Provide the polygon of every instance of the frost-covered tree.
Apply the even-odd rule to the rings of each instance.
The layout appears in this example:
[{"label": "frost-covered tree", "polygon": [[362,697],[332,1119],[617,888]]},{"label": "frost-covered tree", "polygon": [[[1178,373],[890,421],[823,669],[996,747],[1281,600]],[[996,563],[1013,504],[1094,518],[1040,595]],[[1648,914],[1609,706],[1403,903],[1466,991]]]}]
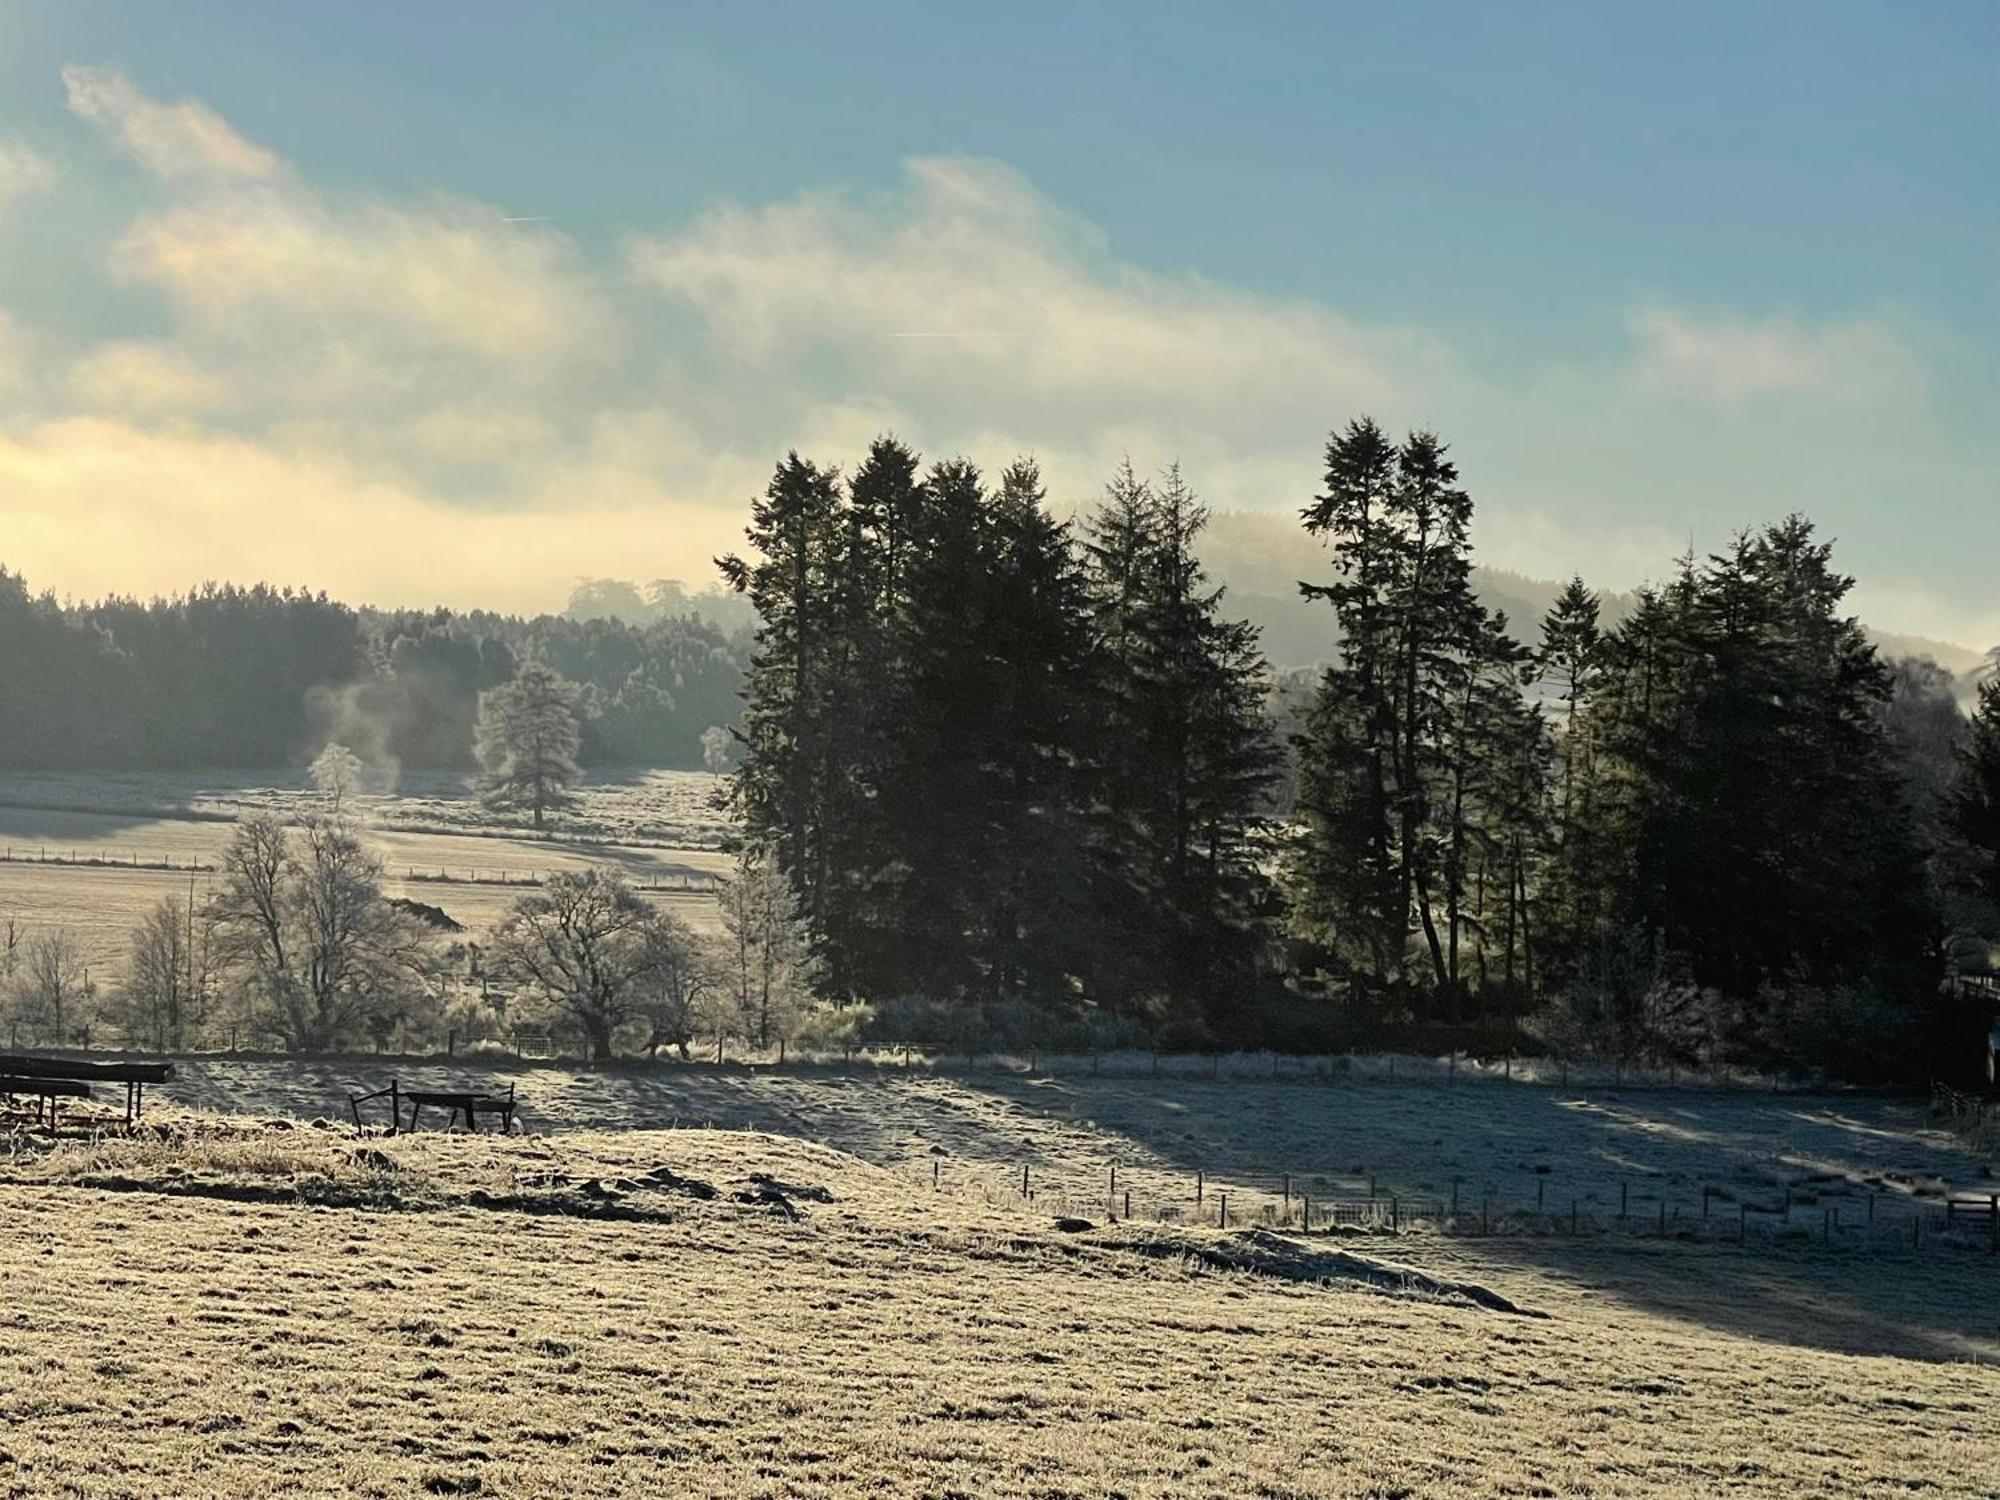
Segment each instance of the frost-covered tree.
[{"label": "frost-covered tree", "polygon": [[773,858],[747,854],[721,889],[721,907],[725,931],[728,980],[741,1034],[763,1047],[788,1034],[811,997],[817,973],[808,928],[797,896]]},{"label": "frost-covered tree", "polygon": [[616,1032],[634,1021],[648,1021],[656,1042],[681,1042],[687,1017],[674,1013],[684,1003],[691,1011],[700,994],[693,941],[686,928],[639,895],[617,870],[597,868],[556,873],[538,890],[519,899],[494,934],[490,953],[496,970],[529,988],[583,1029],[595,1061],[611,1058]]},{"label": "frost-covered tree", "polygon": [[335,818],[341,816],[349,802],[358,794],[361,784],[362,761],[352,750],[337,741],[329,741],[312,763],[309,773],[315,789],[326,802]]},{"label": "frost-covered tree", "polygon": [[536,829],[544,827],[547,813],[570,809],[577,799],[570,789],[579,775],[579,689],[543,663],[528,660],[519,667],[510,682],[481,694],[474,746],[482,769],[477,788],[483,804],[495,810],[529,810]]},{"label": "frost-covered tree", "polygon": [[130,955],[124,980],[109,1002],[110,1016],[129,1033],[160,1051],[177,1050],[187,1045],[203,1024],[214,981],[214,925],[212,915],[171,894],[151,908],[132,933]]},{"label": "frost-covered tree", "polygon": [[24,942],[9,1001],[13,1021],[38,1030],[57,1046],[68,1045],[73,1032],[88,1021],[89,983],[81,953],[70,931],[64,926],[37,931]]},{"label": "frost-covered tree", "polygon": [[711,726],[701,733],[700,740],[705,766],[711,773],[722,774],[729,769],[733,744],[733,738],[728,730],[720,726]]},{"label": "frost-covered tree", "polygon": [[425,925],[389,904],[381,892],[381,863],[342,822],[308,818],[295,835],[277,817],[263,816],[241,822],[221,858],[221,886],[211,903],[218,959],[226,981],[252,1021],[272,1031],[293,1051],[325,1051],[351,1043],[370,1030],[391,1026],[422,993],[436,959],[431,933]]}]

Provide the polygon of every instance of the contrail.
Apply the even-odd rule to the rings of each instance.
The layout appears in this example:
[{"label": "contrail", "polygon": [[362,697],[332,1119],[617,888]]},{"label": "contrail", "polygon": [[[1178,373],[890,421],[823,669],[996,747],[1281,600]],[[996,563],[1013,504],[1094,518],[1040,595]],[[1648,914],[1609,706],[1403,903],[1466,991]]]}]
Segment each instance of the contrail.
[{"label": "contrail", "polygon": [[514,223],[541,222],[552,222],[552,216],[503,216],[503,222]]}]

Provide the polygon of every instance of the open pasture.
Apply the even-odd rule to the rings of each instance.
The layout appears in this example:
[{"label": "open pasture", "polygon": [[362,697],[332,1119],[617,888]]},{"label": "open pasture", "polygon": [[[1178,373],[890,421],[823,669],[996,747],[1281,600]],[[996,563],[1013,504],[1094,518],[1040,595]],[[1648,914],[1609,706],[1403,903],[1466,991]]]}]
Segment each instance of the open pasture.
[{"label": "open pasture", "polygon": [[[22,1146],[0,1157],[0,1284],[11,1332],[0,1352],[0,1473],[18,1494],[952,1496],[1430,1496],[1989,1495],[2000,1480],[2000,1376],[1990,1364],[1904,1358],[1875,1347],[1833,1353],[1807,1316],[1792,1331],[1751,1327],[1726,1294],[1686,1317],[1625,1289],[1658,1280],[1735,1289],[1737,1252],[1710,1246],[1615,1247],[1551,1262],[1419,1235],[1362,1239],[1103,1222],[1066,1234],[1037,1206],[942,1188],[829,1147],[762,1133],[690,1130],[354,1140],[345,1132],[182,1117],[156,1138]],[[1941,1301],[1990,1291],[1990,1267],[1962,1258],[1873,1264],[1876,1284],[1925,1279]],[[1869,1293],[1853,1269],[1808,1248],[1792,1274],[1819,1274],[1833,1304]]]},{"label": "open pasture", "polygon": [[[552,1139],[693,1125],[781,1135],[832,1147],[927,1190],[1017,1207],[1025,1168],[1037,1210],[1097,1217],[1127,1205],[1135,1222],[1214,1226],[1227,1193],[1231,1228],[1279,1216],[1286,1200],[1364,1200],[1439,1205],[1458,1188],[1464,1233],[1427,1238],[1440,1252],[1572,1279],[1662,1316],[1708,1327],[1717,1319],[1831,1347],[1939,1358],[2000,1358],[2000,1306],[1924,1276],[1883,1275],[1904,1257],[1914,1214],[1934,1225],[1946,1200],[2000,1191],[1992,1162],[1928,1122],[1916,1102],[1849,1094],[1807,1095],[1665,1089],[1586,1093],[1496,1081],[1420,1084],[949,1074],[896,1068],[754,1068],[701,1063],[595,1071],[556,1065],[426,1067],[362,1059],[305,1061],[187,1058],[163,1093],[188,1108],[279,1118],[347,1117],[346,1098],[400,1077],[405,1086],[519,1090],[525,1126]],[[1969,1218],[1956,1246],[1928,1243],[1910,1264],[1977,1279],[2000,1276],[1984,1247],[1983,1221]],[[1734,1247],[1741,1205],[1754,1209],[1747,1251]],[[1712,1259],[1697,1273],[1667,1251],[1698,1248]],[[1490,1200],[1499,1232],[1471,1233]],[[1566,1233],[1573,1205],[1584,1233]],[[1671,1235],[1654,1233],[1664,1209]]]},{"label": "open pasture", "polygon": [[[203,778],[146,775],[36,778],[20,773],[0,777],[0,920],[14,918],[24,928],[68,926],[97,979],[111,981],[124,968],[131,931],[147,909],[168,894],[203,896],[238,809],[304,813],[315,805],[310,793],[287,786],[254,786],[223,773]],[[645,773],[620,781],[600,779],[585,791],[593,816],[548,838],[507,822],[476,823],[477,809],[461,791],[462,823],[431,816],[436,797],[366,799],[360,810],[384,865],[388,893],[437,905],[476,934],[493,925],[526,887],[518,883],[560,870],[611,864],[703,929],[717,924],[715,905],[702,884],[729,867],[709,823],[662,824],[652,809],[661,798],[691,813],[704,809],[715,779],[694,773]],[[696,842],[684,847],[619,839],[680,831]],[[611,810],[623,801],[634,805],[616,817]],[[38,800],[62,806],[17,805]]]},{"label": "open pasture", "polygon": [[[270,811],[297,816],[323,805],[303,768],[279,771],[99,772],[0,772],[0,806],[102,812],[143,819],[180,814],[230,821],[244,813]],[[713,850],[724,841],[730,822],[719,801],[723,779],[707,772],[642,769],[606,769],[587,773],[578,784],[579,807],[551,822],[549,833],[556,838]],[[363,815],[381,828],[425,832],[526,834],[525,819],[484,809],[474,796],[470,777],[463,772],[373,773],[362,802]]]}]

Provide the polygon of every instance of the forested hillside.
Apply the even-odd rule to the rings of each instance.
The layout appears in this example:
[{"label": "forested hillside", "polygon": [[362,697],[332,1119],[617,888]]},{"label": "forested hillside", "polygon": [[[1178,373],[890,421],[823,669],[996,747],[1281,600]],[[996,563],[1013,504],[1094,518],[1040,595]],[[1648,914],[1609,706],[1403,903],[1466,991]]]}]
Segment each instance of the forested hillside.
[{"label": "forested hillside", "polygon": [[582,688],[584,759],[599,765],[699,766],[703,729],[734,722],[748,639],[692,616],[661,618],[645,625],[544,616],[528,619],[477,612],[356,610],[322,595],[268,587],[206,586],[177,598],[68,604],[32,593],[25,578],[0,572],[0,769],[172,769],[223,766],[247,769],[302,765],[330,738],[349,744],[374,765],[431,768],[471,766],[478,694],[509,679],[522,658],[539,658]]}]

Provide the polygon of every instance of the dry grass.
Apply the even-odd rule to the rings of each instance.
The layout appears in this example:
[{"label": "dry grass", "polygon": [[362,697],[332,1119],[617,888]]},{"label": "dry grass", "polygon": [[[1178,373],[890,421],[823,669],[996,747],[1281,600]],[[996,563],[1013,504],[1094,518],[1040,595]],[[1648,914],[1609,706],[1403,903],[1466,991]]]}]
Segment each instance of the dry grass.
[{"label": "dry grass", "polygon": [[[145,1495],[1355,1495],[1990,1495],[2000,1483],[2000,1378],[1990,1366],[1844,1354],[1646,1307],[1616,1292],[1620,1279],[1660,1280],[1630,1246],[1597,1248],[1604,1264],[1506,1263],[1501,1241],[1254,1239],[1199,1228],[1109,1226],[1065,1235],[1041,1212],[969,1186],[953,1192],[827,1147],[759,1133],[694,1130],[356,1141],[338,1130],[180,1117],[145,1138],[29,1145],[0,1160],[0,1321],[0,1484],[16,1494]],[[1545,1318],[1493,1312],[1432,1288],[1409,1295],[1328,1254],[1356,1248],[1376,1266],[1415,1261],[1445,1280],[1480,1281]],[[1991,1264],[1961,1257],[1877,1268],[1878,1277],[1930,1277],[1944,1296],[1991,1296]],[[1672,1280],[1729,1285],[1732,1251],[1666,1244]]]}]

